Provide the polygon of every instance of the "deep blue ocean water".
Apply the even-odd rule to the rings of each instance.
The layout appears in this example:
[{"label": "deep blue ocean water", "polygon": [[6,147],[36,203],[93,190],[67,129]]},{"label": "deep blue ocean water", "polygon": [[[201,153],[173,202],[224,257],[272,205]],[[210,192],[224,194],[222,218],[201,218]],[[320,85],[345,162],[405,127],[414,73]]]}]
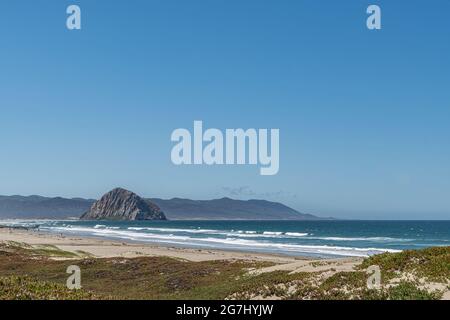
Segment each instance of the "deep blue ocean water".
[{"label": "deep blue ocean water", "polygon": [[406,249],[419,249],[432,246],[450,246],[450,221],[149,221],[127,222],[93,221],[44,221],[2,221],[0,224],[31,226],[37,227],[41,231],[64,234],[96,237],[126,241],[162,244],[184,247],[238,250],[303,256],[326,257],[353,256],[367,256],[388,251],[393,252]]}]

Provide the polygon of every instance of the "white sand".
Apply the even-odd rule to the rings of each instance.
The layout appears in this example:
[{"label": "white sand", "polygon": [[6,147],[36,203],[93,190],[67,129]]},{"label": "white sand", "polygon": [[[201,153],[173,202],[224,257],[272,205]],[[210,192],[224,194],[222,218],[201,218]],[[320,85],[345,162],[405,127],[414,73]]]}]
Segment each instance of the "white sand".
[{"label": "white sand", "polygon": [[62,250],[75,253],[80,251],[88,253],[94,257],[101,258],[122,257],[129,258],[147,256],[164,256],[192,261],[231,260],[262,261],[275,263],[277,265],[255,271],[258,273],[270,272],[280,270],[285,270],[293,272],[310,272],[334,269],[338,272],[341,271],[351,271],[353,267],[363,260],[359,258],[321,259],[320,260],[303,257],[295,257],[258,253],[250,253],[220,250],[183,248],[149,244],[140,244],[109,240],[104,240],[95,238],[66,236],[40,232],[16,229],[0,228],[0,242],[11,241],[28,244],[34,246],[52,245]]},{"label": "white sand", "polygon": [[95,238],[61,235],[17,229],[0,228],[0,242],[5,241],[11,241],[28,244],[33,246],[52,245],[62,250],[77,253],[77,251],[82,251],[90,254],[95,257],[101,258],[118,257],[124,257],[129,258],[145,256],[165,256],[193,261],[224,260],[232,259],[235,260],[245,260],[268,261],[276,263],[291,263],[303,258],[287,257],[268,254],[237,252],[221,250],[197,249],[149,244],[143,244],[129,243],[111,240],[104,240]]},{"label": "white sand", "polygon": [[[204,261],[225,260],[265,261],[276,264],[269,267],[248,271],[252,274],[258,274],[275,271],[306,272],[322,272],[322,277],[326,278],[338,272],[348,272],[353,271],[355,266],[361,263],[363,258],[314,259],[303,257],[294,257],[257,253],[249,253],[220,250],[182,248],[177,247],[148,244],[139,244],[85,237],[75,237],[45,233],[34,231],[4,228],[0,228],[0,242],[12,241],[38,247],[52,245],[62,250],[78,254],[82,251],[96,258],[106,258],[119,257],[130,258],[146,256],[152,257],[162,256],[198,262]],[[450,291],[440,284],[425,286],[429,289],[437,289],[446,291],[442,299],[450,300]]]}]

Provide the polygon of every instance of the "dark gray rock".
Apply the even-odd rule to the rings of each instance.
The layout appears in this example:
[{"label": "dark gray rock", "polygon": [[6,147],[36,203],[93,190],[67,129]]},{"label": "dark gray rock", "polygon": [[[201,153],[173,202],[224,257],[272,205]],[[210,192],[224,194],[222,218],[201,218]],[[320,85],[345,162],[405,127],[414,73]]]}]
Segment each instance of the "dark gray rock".
[{"label": "dark gray rock", "polygon": [[89,220],[167,220],[164,214],[157,205],[150,201],[146,201],[134,193],[121,188],[116,188],[106,194],[99,200],[94,203],[90,209],[90,210],[83,214],[80,219]]}]

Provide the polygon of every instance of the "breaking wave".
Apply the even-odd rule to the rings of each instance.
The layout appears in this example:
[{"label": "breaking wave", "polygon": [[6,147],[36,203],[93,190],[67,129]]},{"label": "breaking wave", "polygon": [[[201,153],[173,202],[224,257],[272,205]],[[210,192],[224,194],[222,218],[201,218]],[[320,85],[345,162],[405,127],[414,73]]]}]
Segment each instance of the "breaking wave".
[{"label": "breaking wave", "polygon": [[[114,239],[123,239],[132,241],[180,245],[185,246],[193,246],[215,248],[243,250],[284,253],[291,254],[307,254],[331,256],[341,256],[364,257],[385,252],[399,252],[400,250],[371,247],[372,248],[362,248],[346,246],[322,245],[313,245],[290,243],[279,243],[266,240],[252,240],[239,238],[239,235],[248,234],[236,232],[232,234],[237,236],[231,236],[227,233],[222,232],[227,237],[221,238],[209,236],[207,237],[194,237],[177,234],[172,234],[177,232],[206,233],[208,232],[215,234],[219,230],[209,230],[195,229],[195,232],[191,229],[161,228],[152,228],[130,227],[126,229],[120,229],[99,225],[92,227],[67,226],[55,227],[48,227],[49,231],[109,238]],[[259,235],[278,235],[280,236],[284,234],[279,232],[264,232]],[[302,233],[292,233],[296,237],[303,237],[308,234]],[[167,233],[157,233],[147,232],[151,230],[156,231],[163,231]]]}]

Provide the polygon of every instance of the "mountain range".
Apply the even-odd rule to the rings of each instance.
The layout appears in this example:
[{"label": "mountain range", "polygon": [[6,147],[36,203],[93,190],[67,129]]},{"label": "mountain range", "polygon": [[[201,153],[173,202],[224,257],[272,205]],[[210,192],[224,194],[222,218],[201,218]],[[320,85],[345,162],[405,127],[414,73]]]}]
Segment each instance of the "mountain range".
[{"label": "mountain range", "polygon": [[156,198],[148,199],[160,207],[169,219],[180,220],[188,219],[209,220],[318,220],[318,217],[308,214],[301,213],[283,204],[276,202],[272,202],[264,200],[237,200],[225,197],[224,198],[211,200],[195,200],[176,198],[165,200]]},{"label": "mountain range", "polygon": [[[195,200],[176,198],[167,200],[156,198],[142,199],[147,203],[148,207],[141,202],[140,198],[133,198],[127,208],[115,207],[109,203],[103,204],[100,200],[76,198],[63,198],[59,197],[51,198],[40,196],[0,196],[0,219],[57,219],[78,218],[84,215],[85,219],[89,217],[88,212],[94,213],[91,218],[98,219],[120,212],[128,217],[135,217],[140,214],[135,212],[129,206],[139,206],[140,210],[146,212],[150,206],[152,215],[160,210],[168,220],[316,220],[323,219],[313,215],[301,213],[281,203],[262,200],[238,200],[226,198],[211,200]],[[118,188],[116,190],[129,191]]]},{"label": "mountain range", "polygon": [[15,195],[13,196],[0,196],[0,218],[5,219],[61,219],[78,217],[92,206],[95,201],[94,199],[73,198],[69,199],[60,197],[56,197],[52,198],[34,195],[30,196],[23,196]]}]

